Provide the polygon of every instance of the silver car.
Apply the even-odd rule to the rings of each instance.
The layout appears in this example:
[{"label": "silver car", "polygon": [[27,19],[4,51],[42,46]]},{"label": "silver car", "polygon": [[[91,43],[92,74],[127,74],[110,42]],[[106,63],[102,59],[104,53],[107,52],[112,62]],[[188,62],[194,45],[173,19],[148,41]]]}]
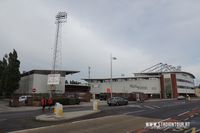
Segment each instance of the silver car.
[{"label": "silver car", "polygon": [[113,98],[109,98],[107,101],[107,103],[109,106],[114,105],[119,105],[117,106],[122,105],[127,105],[128,104],[128,100],[124,99],[126,98],[118,97],[112,97]]},{"label": "silver car", "polygon": [[186,100],[186,97],[185,97],[181,95],[177,97],[177,100]]}]

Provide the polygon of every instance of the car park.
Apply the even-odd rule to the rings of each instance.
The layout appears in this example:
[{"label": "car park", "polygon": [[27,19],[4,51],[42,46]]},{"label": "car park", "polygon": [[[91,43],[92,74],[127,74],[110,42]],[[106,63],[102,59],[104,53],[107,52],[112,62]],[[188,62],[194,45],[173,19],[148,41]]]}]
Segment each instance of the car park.
[{"label": "car park", "polygon": [[109,106],[114,105],[119,105],[117,106],[122,105],[127,105],[128,104],[128,100],[122,97],[111,97],[113,98],[109,98],[107,101],[107,103]]}]

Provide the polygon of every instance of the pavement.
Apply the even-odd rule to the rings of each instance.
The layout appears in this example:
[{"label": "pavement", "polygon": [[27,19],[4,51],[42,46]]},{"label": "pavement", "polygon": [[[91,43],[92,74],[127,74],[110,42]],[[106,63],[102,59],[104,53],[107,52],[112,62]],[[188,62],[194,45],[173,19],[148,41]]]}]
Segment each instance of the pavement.
[{"label": "pavement", "polygon": [[[0,113],[9,112],[13,112],[24,111],[39,110],[41,109],[41,107],[29,106],[12,107],[9,106],[9,99],[1,99],[0,102]],[[91,102],[82,102],[78,105],[64,105],[63,108],[70,107],[75,107],[88,106],[92,106],[93,103],[91,99]],[[99,106],[106,105],[107,105],[106,101],[99,101]]]},{"label": "pavement", "polygon": [[[26,111],[37,110],[41,109],[41,107],[27,106],[13,107],[9,107],[9,99],[0,99],[0,113],[7,112],[11,112]],[[78,106],[76,107],[87,106],[92,106],[93,103],[92,100],[89,102],[82,102],[78,105],[65,105],[63,106],[64,108],[69,107],[74,107]],[[160,101],[171,100],[176,100],[174,99],[150,99],[145,101],[146,102]],[[107,105],[106,101],[99,101],[99,106],[106,105]],[[199,100],[199,98],[193,98],[190,100]],[[136,103],[136,101],[129,101],[129,103]]]},{"label": "pavement", "polygon": [[0,99],[0,113],[7,112],[14,112],[23,111],[36,110],[41,109],[41,107],[27,106],[14,107],[10,107],[9,104],[9,99]]},{"label": "pavement", "polygon": [[78,111],[68,112],[64,112],[63,115],[59,116],[60,115],[56,115],[53,113],[45,114],[37,116],[36,115],[36,120],[41,121],[55,121],[68,120],[84,116],[97,113],[101,111],[99,110],[95,111],[91,110],[86,110],[82,111]]},{"label": "pavement", "polygon": [[[100,112],[100,109],[99,111],[98,107],[94,110],[88,110],[78,111],[68,112],[54,113],[50,113],[37,116],[36,115],[36,120],[41,121],[56,121],[67,120],[74,119],[79,117],[86,116],[92,114],[94,114]],[[70,105],[72,106],[66,105],[65,107],[83,106],[93,106],[93,101],[89,102],[83,102],[78,105]],[[107,104],[105,101],[98,101],[100,107],[101,106]]]}]

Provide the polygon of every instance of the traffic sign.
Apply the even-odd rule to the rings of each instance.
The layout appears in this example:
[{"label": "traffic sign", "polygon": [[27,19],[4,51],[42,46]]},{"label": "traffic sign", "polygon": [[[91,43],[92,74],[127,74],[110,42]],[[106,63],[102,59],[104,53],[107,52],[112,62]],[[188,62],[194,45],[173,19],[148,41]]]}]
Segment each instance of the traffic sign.
[{"label": "traffic sign", "polygon": [[32,92],[35,93],[36,92],[36,88],[32,88]]},{"label": "traffic sign", "polygon": [[58,85],[60,82],[60,74],[50,74],[49,73],[48,78],[47,84],[50,85]]}]

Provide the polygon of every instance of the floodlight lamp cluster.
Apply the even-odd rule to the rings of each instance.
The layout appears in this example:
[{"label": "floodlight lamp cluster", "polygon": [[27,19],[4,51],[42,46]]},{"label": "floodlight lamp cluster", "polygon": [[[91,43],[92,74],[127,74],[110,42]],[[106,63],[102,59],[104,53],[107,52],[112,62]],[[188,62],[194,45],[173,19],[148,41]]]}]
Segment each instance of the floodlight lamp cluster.
[{"label": "floodlight lamp cluster", "polygon": [[65,12],[58,12],[58,14],[56,16],[56,20],[59,22],[65,22],[67,18],[67,13]]}]

